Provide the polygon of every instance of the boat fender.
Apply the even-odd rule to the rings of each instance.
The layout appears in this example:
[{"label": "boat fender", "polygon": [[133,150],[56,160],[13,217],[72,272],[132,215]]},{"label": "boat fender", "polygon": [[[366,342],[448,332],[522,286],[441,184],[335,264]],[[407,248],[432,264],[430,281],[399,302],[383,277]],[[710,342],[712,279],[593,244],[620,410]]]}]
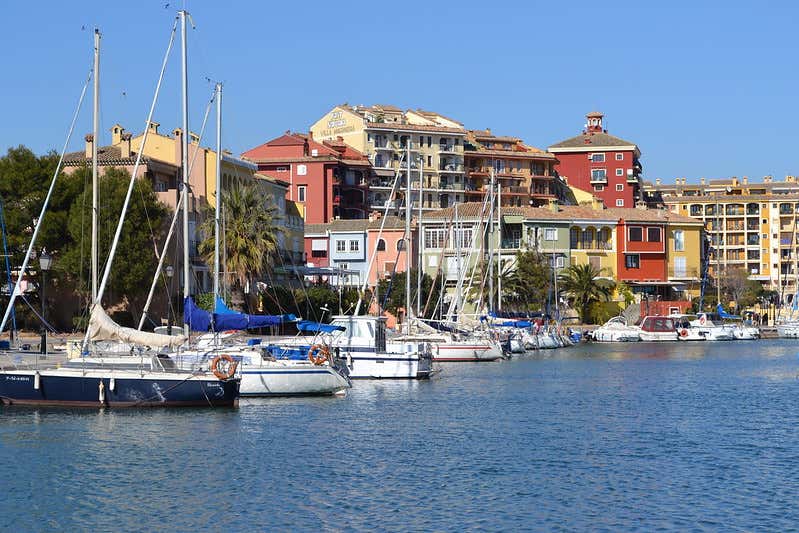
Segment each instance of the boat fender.
[{"label": "boat fender", "polygon": [[684,328],[680,330],[680,336],[682,337],[686,337],[688,335],[688,331]]},{"label": "boat fender", "polygon": [[34,375],[34,389],[39,391],[40,387],[40,378],[41,380],[40,374],[37,370]]},{"label": "boat fender", "polygon": [[[224,381],[233,377],[237,367],[237,363],[229,354],[222,354],[215,357],[212,361],[210,369],[217,378]],[[224,360],[224,364],[220,365]]]},{"label": "boat fender", "polygon": [[101,404],[105,404],[105,386],[102,380],[101,379],[98,386],[99,392],[98,399]]},{"label": "boat fender", "polygon": [[115,378],[111,377],[109,381],[109,390],[113,392],[115,389]]},{"label": "boat fender", "polygon": [[330,352],[326,345],[315,344],[309,349],[308,354],[308,359],[315,365],[319,366],[324,364],[328,359],[330,355]]}]

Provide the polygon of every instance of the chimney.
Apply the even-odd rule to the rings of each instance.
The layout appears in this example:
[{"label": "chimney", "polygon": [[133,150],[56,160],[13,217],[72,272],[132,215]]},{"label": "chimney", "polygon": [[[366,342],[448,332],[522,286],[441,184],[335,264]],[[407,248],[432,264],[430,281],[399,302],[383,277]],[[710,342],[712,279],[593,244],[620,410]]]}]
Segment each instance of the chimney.
[{"label": "chimney", "polygon": [[661,180],[660,178],[656,178],[656,184],[657,186],[661,185]]},{"label": "chimney", "polygon": [[732,186],[738,186],[738,178],[734,176],[733,176],[731,180],[732,182]]},{"label": "chimney", "polygon": [[159,123],[155,122],[149,122],[148,125],[149,132],[153,134],[158,134],[158,129],[160,125]]},{"label": "chimney", "polygon": [[680,185],[680,181],[681,181],[679,177],[677,178],[676,179],[675,184],[678,185]]},{"label": "chimney", "polygon": [[309,143],[307,137],[304,141],[303,146],[303,156],[306,157],[309,155]]},{"label": "chimney", "polygon": [[121,138],[123,131],[124,133],[124,129],[120,124],[116,124],[111,128],[112,136],[112,140],[111,144],[115,146],[121,142]]},{"label": "chimney", "polygon": [[552,199],[551,198],[548,205],[550,209],[553,213],[555,213],[559,212],[559,206],[556,200]]},{"label": "chimney", "polygon": [[86,134],[85,139],[86,143],[85,144],[85,157],[88,159],[92,158],[93,152],[93,134],[89,133],[90,134]]},{"label": "chimney", "polygon": [[313,132],[309,130],[308,134],[308,138],[312,140],[313,138]]},{"label": "chimney", "polygon": [[700,184],[704,186],[706,183],[706,181],[704,177],[701,177],[700,180]]},{"label": "chimney", "polygon": [[120,151],[120,156],[123,160],[131,157],[131,142],[132,134],[128,132],[124,132],[121,136]]},{"label": "chimney", "polygon": [[200,139],[198,134],[195,133],[190,131],[189,134],[189,142],[193,144],[198,144]]},{"label": "chimney", "polygon": [[794,183],[794,176],[786,176],[786,180],[784,180],[788,183]]},{"label": "chimney", "polygon": [[748,177],[746,176],[745,175],[742,179],[742,183],[745,185],[749,184],[748,183]]}]

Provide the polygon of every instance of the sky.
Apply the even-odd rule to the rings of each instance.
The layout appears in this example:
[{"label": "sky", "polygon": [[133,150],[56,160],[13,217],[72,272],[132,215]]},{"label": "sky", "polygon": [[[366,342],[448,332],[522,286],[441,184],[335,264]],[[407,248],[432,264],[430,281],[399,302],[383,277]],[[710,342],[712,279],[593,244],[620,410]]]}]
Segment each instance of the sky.
[{"label": "sky", "polygon": [[[198,132],[216,79],[223,82],[223,146],[238,155],[287,131],[303,131],[337,104],[384,104],[432,110],[460,121],[469,129],[491,128],[494,133],[519,137],[540,149],[580,133],[588,111],[603,111],[608,132],[637,144],[642,152],[643,178],[673,183],[676,177],[699,178],[783,176],[799,174],[799,103],[796,98],[799,2],[710,2],[520,1],[491,2],[408,0],[403,2],[293,1],[169,1],[114,2],[89,0],[82,2],[7,2],[3,7],[4,31],[0,33],[0,47],[4,50],[0,150],[23,144],[38,153],[61,149],[92,63],[93,27],[102,32],[100,144],[110,143],[110,127],[117,122],[135,134],[143,129],[176,12],[185,6],[195,25],[188,33],[190,130]],[[165,132],[180,126],[180,57],[178,40],[171,55],[154,118]],[[91,90],[90,86],[68,150],[83,150],[83,136],[91,130]],[[202,143],[215,146],[215,125],[213,112]]]}]

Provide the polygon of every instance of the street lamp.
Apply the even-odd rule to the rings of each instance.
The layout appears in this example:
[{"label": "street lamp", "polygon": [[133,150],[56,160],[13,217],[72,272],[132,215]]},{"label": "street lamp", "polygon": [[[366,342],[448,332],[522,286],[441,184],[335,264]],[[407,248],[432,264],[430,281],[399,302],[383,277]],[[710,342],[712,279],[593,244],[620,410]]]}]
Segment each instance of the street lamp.
[{"label": "street lamp", "polygon": [[165,274],[168,279],[168,290],[167,313],[167,334],[172,336],[172,316],[171,312],[172,298],[172,279],[174,272],[174,268],[170,265],[165,266]]},{"label": "street lamp", "polygon": [[39,263],[42,274],[42,281],[40,297],[41,297],[41,310],[42,330],[40,346],[40,352],[47,355],[47,336],[46,313],[46,274],[52,265],[52,258],[46,251],[42,251],[39,257]]}]

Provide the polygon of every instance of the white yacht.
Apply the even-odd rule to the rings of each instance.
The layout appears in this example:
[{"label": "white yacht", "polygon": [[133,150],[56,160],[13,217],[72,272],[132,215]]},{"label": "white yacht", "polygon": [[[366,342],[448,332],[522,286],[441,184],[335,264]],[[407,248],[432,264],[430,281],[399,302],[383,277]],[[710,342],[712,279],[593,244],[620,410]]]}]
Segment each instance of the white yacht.
[{"label": "white yacht", "polygon": [[675,341],[679,338],[675,327],[675,323],[673,318],[665,316],[645,316],[640,325],[636,327],[642,341]]},{"label": "white yacht", "polygon": [[591,337],[594,342],[636,342],[641,340],[640,335],[640,329],[633,326],[628,325],[626,319],[622,316],[618,316],[610,319],[603,325],[592,332]]},{"label": "white yacht", "polygon": [[494,361],[503,357],[502,348],[497,342],[485,335],[480,335],[475,332],[471,334],[445,332],[439,331],[422,322],[416,322],[413,327],[420,331],[414,333],[389,336],[387,340],[387,348],[392,351],[395,346],[401,346],[401,351],[405,350],[404,342],[429,343],[433,362],[469,362]]}]

